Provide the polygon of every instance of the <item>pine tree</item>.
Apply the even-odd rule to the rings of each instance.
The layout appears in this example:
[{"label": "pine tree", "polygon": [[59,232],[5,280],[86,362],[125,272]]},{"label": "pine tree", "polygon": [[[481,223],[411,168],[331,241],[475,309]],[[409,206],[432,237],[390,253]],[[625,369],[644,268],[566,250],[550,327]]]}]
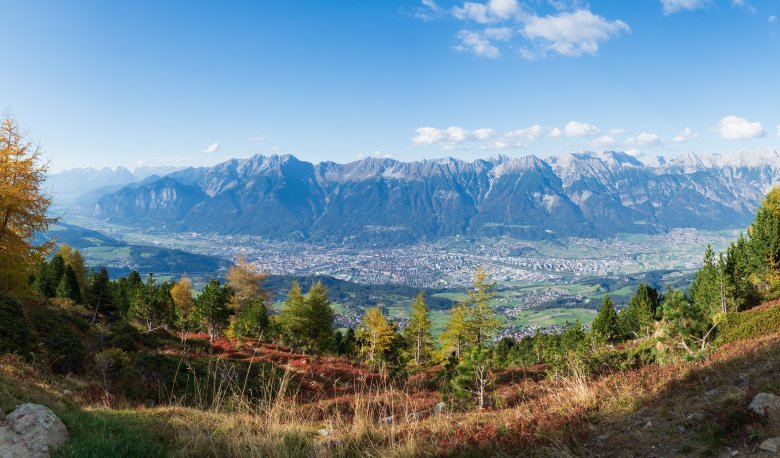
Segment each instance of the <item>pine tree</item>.
[{"label": "pine tree", "polygon": [[0,123],[0,292],[22,292],[28,288],[27,279],[51,249],[53,243],[49,242],[39,245],[34,245],[35,236],[45,232],[54,220],[46,216],[51,200],[43,191],[47,168],[41,160],[41,150],[32,144],[20,131],[14,119],[7,112]]},{"label": "pine tree", "polygon": [[725,293],[723,289],[723,268],[722,263],[715,260],[715,256],[711,246],[708,245],[704,258],[704,266],[697,272],[696,276],[689,289],[690,300],[695,304],[695,307],[705,313],[704,319],[709,322],[711,317],[720,312],[726,307],[725,300]]},{"label": "pine tree", "polygon": [[81,291],[76,274],[72,267],[70,265],[66,265],[62,276],[56,290],[56,296],[62,298],[67,298],[78,304],[81,303]]},{"label": "pine tree", "polygon": [[229,302],[231,298],[231,292],[229,288],[221,285],[219,281],[212,278],[196,301],[195,308],[195,317],[208,334],[211,343],[217,338],[221,330],[225,328],[228,323],[230,314],[229,306]]},{"label": "pine tree", "polygon": [[336,344],[336,350],[338,355],[343,356],[348,356],[353,355],[355,350],[356,344],[356,337],[355,332],[352,328],[348,328],[346,332],[342,335],[339,331],[337,331]]},{"label": "pine tree", "polygon": [[420,366],[428,361],[433,347],[433,338],[431,333],[432,323],[429,315],[429,311],[424,299],[424,293],[420,292],[415,299],[412,304],[409,322],[404,331],[404,338],[406,339],[407,345],[412,350],[412,361],[415,366]]},{"label": "pine tree", "polygon": [[748,254],[747,258],[750,268],[752,281],[762,298],[766,300],[777,298],[780,281],[780,187],[774,187],[768,194],[758,211],[754,222],[748,229],[749,241],[746,246]]},{"label": "pine tree", "polygon": [[42,271],[42,279],[39,283],[40,292],[46,297],[57,297],[57,290],[65,271],[65,264],[61,255],[57,254],[49,262],[44,264]]},{"label": "pine tree", "polygon": [[695,356],[697,352],[704,350],[709,342],[715,326],[709,319],[710,311],[699,304],[688,300],[683,292],[678,290],[672,290],[667,294],[663,305],[664,311],[664,324],[667,335],[677,342],[678,346],[686,350],[691,356]]},{"label": "pine tree", "polygon": [[106,309],[112,305],[113,300],[109,275],[107,271],[104,267],[100,267],[98,272],[92,271],[88,284],[86,301],[88,306],[93,310],[92,323],[95,323],[101,308]]},{"label": "pine tree", "polygon": [[88,275],[88,270],[85,264],[85,261],[79,250],[73,248],[66,244],[60,244],[58,253],[63,259],[65,264],[71,267],[74,271],[76,275],[82,296],[86,295],[89,280]]},{"label": "pine tree", "polygon": [[487,403],[495,378],[490,350],[478,345],[468,352],[455,369],[455,374],[452,380],[453,393],[456,399],[460,401],[466,405],[475,404],[479,410],[483,410]]},{"label": "pine tree", "polygon": [[761,297],[755,285],[751,280],[751,272],[748,248],[748,241],[742,233],[736,242],[732,242],[727,250],[723,270],[726,279],[727,291],[728,310],[733,312],[745,310],[760,304]]},{"label": "pine tree", "polygon": [[131,316],[145,324],[148,333],[159,327],[166,327],[172,323],[175,308],[170,292],[170,285],[156,283],[152,274],[150,273],[145,284],[138,287],[131,310]]},{"label": "pine tree", "polygon": [[618,319],[619,334],[622,339],[631,339],[639,337],[641,335],[648,335],[652,332],[655,316],[661,314],[660,303],[660,297],[657,290],[646,283],[643,283],[638,286],[636,293],[629,300],[627,307],[620,312]]},{"label": "pine tree", "polygon": [[496,284],[489,282],[486,272],[480,267],[478,267],[472,284],[472,288],[468,291],[466,321],[470,339],[475,345],[479,346],[486,345],[501,326],[501,322],[495,316],[495,311],[491,300],[496,296],[495,288]]},{"label": "pine tree", "polygon": [[385,317],[380,307],[377,306],[366,311],[363,318],[362,323],[357,333],[357,337],[361,344],[361,352],[368,360],[372,364],[376,362],[387,349],[389,349],[393,341],[395,332],[393,328]]},{"label": "pine tree", "polygon": [[440,337],[444,348],[455,353],[456,357],[460,358],[462,353],[467,345],[469,336],[469,332],[466,320],[467,308],[463,302],[460,302],[450,310],[450,318],[444,331]]},{"label": "pine tree", "polygon": [[302,343],[302,336],[306,333],[307,319],[307,312],[304,297],[299,284],[297,281],[293,281],[285,302],[284,306],[281,311],[279,319],[283,334],[286,340],[296,347]]},{"label": "pine tree", "polygon": [[321,353],[333,346],[333,326],[335,315],[328,298],[327,288],[319,281],[311,287],[305,299],[306,317],[306,332],[304,335],[307,342],[307,346],[316,352]]},{"label": "pine tree", "polygon": [[616,341],[619,335],[618,320],[618,315],[608,294],[606,295],[598,313],[592,324],[592,331],[598,340],[611,343]]}]

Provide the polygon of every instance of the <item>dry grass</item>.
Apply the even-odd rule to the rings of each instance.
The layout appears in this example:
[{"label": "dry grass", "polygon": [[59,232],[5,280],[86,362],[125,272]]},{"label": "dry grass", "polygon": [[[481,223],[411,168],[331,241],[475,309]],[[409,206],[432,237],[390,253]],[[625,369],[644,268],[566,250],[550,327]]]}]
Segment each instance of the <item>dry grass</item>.
[{"label": "dry grass", "polygon": [[[274,348],[267,349],[284,373],[263,385],[261,396],[245,396],[246,377],[216,363],[202,379],[193,379],[196,395],[186,403],[171,397],[167,405],[151,408],[129,406],[118,401],[110,409],[102,399],[88,396],[96,384],[77,378],[42,378],[35,368],[12,358],[0,359],[0,381],[16,386],[13,396],[5,395],[4,407],[28,398],[51,404],[61,412],[73,408],[92,417],[119,418],[130,432],[138,428],[174,456],[282,457],[323,456],[440,456],[444,455],[523,456],[685,456],[716,453],[726,447],[748,452],[765,434],[760,421],[746,412],[750,400],[758,391],[780,392],[780,335],[726,345],[705,361],[654,366],[589,379],[584,368],[573,359],[565,377],[540,380],[534,373],[526,377],[504,377],[496,390],[496,408],[482,412],[451,412],[436,416],[431,414],[439,394],[420,388],[398,388],[376,374],[361,378],[364,369],[350,366],[342,360],[315,361]],[[332,387],[322,386],[318,396],[293,390],[303,376],[332,380]],[[354,373],[347,390],[333,390],[340,378],[327,373],[329,363],[336,373]],[[72,401],[62,397],[64,387],[77,393]],[[81,421],[78,415],[69,416],[71,422]]]}]

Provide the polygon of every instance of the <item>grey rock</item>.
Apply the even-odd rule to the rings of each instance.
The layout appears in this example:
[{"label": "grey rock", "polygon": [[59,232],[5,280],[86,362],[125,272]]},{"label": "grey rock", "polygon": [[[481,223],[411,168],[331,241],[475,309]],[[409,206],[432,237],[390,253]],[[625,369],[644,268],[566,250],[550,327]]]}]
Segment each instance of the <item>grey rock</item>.
[{"label": "grey rock", "polygon": [[772,453],[778,453],[780,450],[780,437],[771,438],[763,441],[759,447],[761,450]]},{"label": "grey rock", "polygon": [[333,429],[323,428],[318,430],[318,434],[325,437],[332,436],[334,433]]},{"label": "grey rock", "polygon": [[385,424],[391,424],[395,421],[393,416],[392,415],[381,419],[380,422],[380,423]]},{"label": "grey rock", "polygon": [[0,425],[0,457],[7,458],[45,458],[50,456],[51,450],[65,443],[69,437],[67,429],[60,419],[48,408],[41,405],[28,403],[19,406],[7,416],[4,423]]},{"label": "grey rock", "polygon": [[780,433],[780,397],[770,393],[760,393],[755,396],[750,405],[749,409],[757,414],[767,418],[771,429],[775,433]]},{"label": "grey rock", "polygon": [[435,415],[439,415],[443,414],[446,408],[446,403],[442,402],[438,402],[433,408],[433,412]]}]

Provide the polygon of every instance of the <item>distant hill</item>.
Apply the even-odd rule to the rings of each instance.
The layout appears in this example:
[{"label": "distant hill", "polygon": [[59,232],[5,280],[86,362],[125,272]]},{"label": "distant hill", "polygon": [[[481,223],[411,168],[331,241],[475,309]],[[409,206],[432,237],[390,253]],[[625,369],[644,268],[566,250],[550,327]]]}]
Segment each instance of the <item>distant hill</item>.
[{"label": "distant hill", "polygon": [[749,223],[768,189],[780,179],[780,154],[773,152],[749,159],[689,156],[648,165],[627,154],[618,152],[572,154],[545,160],[532,156],[513,158],[503,156],[470,162],[450,158],[409,162],[370,158],[346,164],[325,162],[314,165],[289,155],[230,160],[212,167],[188,168],[101,196],[91,210],[93,216],[123,223],[161,226],[186,231],[257,235],[271,238],[363,243],[403,243],[449,236],[507,235],[528,239],[573,236],[599,237],[621,232],[652,233],[680,227],[715,229],[743,227]]},{"label": "distant hill", "polygon": [[88,196],[86,202],[82,201],[82,206],[86,203],[93,205],[99,197],[104,194],[118,190],[131,183],[138,182],[153,176],[159,177],[176,170],[176,167],[140,167],[131,172],[129,169],[120,166],[113,169],[107,167],[100,169],[90,168],[75,168],[47,175],[46,187],[53,196],[56,204],[69,204],[79,200],[83,196],[96,195],[90,199]]}]

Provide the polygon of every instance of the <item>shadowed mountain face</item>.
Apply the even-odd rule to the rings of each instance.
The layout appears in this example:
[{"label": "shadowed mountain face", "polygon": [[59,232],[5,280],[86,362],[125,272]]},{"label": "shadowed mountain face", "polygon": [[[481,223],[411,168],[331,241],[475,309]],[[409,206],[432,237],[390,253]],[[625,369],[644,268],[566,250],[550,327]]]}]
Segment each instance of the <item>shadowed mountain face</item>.
[{"label": "shadowed mountain face", "polygon": [[401,243],[457,235],[507,235],[531,239],[561,236],[602,236],[620,232],[655,232],[681,226],[712,229],[745,227],[767,191],[780,177],[780,156],[776,154],[762,163],[706,161],[694,156],[649,166],[624,153],[607,152],[599,154],[581,153],[543,160],[532,156],[517,158],[500,157],[469,162],[449,158],[406,163],[388,159],[366,159],[346,164],[324,162],[316,165],[288,156],[257,156],[225,162],[212,167],[190,168],[132,185],[102,196],[90,211],[97,217],[130,224],[156,224],[179,230],[257,235],[278,239],[292,238],[319,241],[350,241],[358,243]]}]

